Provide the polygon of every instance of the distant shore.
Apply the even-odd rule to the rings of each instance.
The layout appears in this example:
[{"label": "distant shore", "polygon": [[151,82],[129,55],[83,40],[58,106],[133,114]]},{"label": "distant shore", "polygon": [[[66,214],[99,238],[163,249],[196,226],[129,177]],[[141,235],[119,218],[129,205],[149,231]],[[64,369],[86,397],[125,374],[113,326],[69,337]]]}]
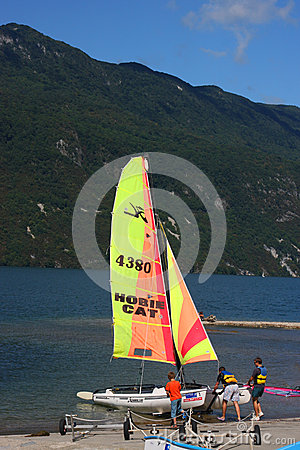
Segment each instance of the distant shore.
[{"label": "distant shore", "polygon": [[236,327],[259,328],[274,328],[295,329],[300,329],[300,322],[279,322],[257,321],[233,321],[217,320],[214,322],[204,320],[202,323],[205,325],[214,326],[225,326]]}]

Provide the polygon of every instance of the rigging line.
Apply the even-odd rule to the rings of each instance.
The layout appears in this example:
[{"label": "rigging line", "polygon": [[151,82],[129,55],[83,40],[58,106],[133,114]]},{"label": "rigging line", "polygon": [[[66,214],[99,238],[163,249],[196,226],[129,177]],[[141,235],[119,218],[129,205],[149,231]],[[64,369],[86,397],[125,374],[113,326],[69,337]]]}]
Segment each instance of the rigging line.
[{"label": "rigging line", "polygon": [[183,386],[183,387],[187,386],[185,384],[185,379],[184,375],[183,366],[181,366],[176,375],[175,379],[178,378],[180,382]]},{"label": "rigging line", "polygon": [[183,384],[185,387],[185,378],[183,368],[183,366],[181,366],[181,376],[182,378]]}]

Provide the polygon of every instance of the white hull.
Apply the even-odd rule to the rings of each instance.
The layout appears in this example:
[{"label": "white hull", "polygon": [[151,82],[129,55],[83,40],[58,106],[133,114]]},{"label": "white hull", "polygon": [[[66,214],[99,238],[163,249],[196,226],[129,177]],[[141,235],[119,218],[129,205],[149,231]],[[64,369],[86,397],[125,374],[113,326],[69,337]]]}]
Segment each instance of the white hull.
[{"label": "white hull", "polygon": [[[201,410],[205,410],[210,406],[210,409],[214,410],[215,409],[222,409],[222,405],[224,394],[217,395],[214,401],[211,406],[210,405],[213,399],[215,396],[215,394],[212,394],[212,389],[208,388],[206,394],[205,402],[204,403],[203,407],[201,407]],[[240,398],[239,401],[239,405],[245,404],[249,402],[251,398],[251,394],[249,390],[250,389],[245,386],[240,386],[239,389]],[[229,400],[227,406],[229,407],[233,406],[233,402]],[[223,390],[221,389],[217,389],[217,392],[221,392]]]},{"label": "white hull", "polygon": [[[106,391],[102,393],[97,392],[93,394],[92,399],[94,403],[106,407],[119,409],[128,408],[134,411],[149,413],[163,414],[164,413],[170,412],[171,407],[170,400],[167,395],[164,387],[156,387],[150,392],[136,393],[132,391],[127,393],[117,393],[112,389],[106,389]],[[191,389],[181,390],[182,400],[182,408],[185,409],[202,407],[204,405],[207,388],[197,388]]]},{"label": "white hull", "polygon": [[[142,391],[142,393],[138,393],[138,389],[128,387],[122,388],[110,388],[103,392],[78,392],[78,397],[87,400],[91,400],[95,403],[107,408],[122,409],[130,409],[134,411],[140,412],[161,414],[170,412],[170,401],[167,395],[164,387],[154,387]],[[191,388],[181,390],[182,398],[182,408],[187,409],[191,408],[203,411],[209,410],[222,409],[223,393],[217,396],[213,394],[213,390],[207,386],[201,387],[190,387]],[[252,397],[248,387],[243,386],[239,388],[240,396],[239,405],[248,403]],[[228,401],[228,407],[233,406],[233,401]],[[218,389],[217,392],[222,392],[222,389]]]}]

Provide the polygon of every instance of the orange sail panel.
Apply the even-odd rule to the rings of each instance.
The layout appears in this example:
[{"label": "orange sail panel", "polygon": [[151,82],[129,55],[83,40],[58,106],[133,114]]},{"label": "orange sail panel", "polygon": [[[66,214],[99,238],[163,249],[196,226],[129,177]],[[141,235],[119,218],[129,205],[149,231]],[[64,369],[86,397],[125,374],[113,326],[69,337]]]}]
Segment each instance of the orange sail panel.
[{"label": "orange sail panel", "polygon": [[168,241],[166,240],[169,288],[170,296],[170,304],[172,328],[174,341],[179,359],[182,365],[197,362],[211,360],[218,360],[217,356],[208,337],[183,278],[176,261]]},{"label": "orange sail panel", "polygon": [[111,279],[111,287],[113,310],[114,332],[114,347],[113,356],[129,358],[151,360],[175,364],[174,349],[169,314],[163,277],[156,230],[145,159],[141,157],[134,157],[123,169],[117,190],[113,210],[112,221],[110,255]]}]

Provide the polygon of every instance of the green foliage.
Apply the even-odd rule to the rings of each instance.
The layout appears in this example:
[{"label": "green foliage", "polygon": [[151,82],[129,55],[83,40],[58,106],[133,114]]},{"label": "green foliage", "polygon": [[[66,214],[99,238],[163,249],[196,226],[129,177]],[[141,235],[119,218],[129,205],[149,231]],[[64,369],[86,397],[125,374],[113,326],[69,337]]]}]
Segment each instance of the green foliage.
[{"label": "green foliage", "polygon": [[[215,86],[194,87],[173,76],[155,72],[137,63],[111,64],[93,60],[81,51],[47,37],[28,27],[15,24],[0,27],[0,179],[2,187],[0,193],[1,222],[0,235],[0,264],[5,265],[37,265],[47,267],[78,267],[72,242],[71,219],[77,196],[88,177],[106,163],[126,154],[158,151],[173,154],[189,160],[206,174],[217,189],[226,210],[228,235],[225,252],[218,268],[218,273],[242,273],[246,270],[257,275],[264,271],[271,275],[289,276],[283,261],[299,276],[298,260],[299,232],[296,224],[299,214],[300,109],[295,107],[258,104],[239,96],[228,93]],[[210,241],[210,224],[204,207],[193,193],[174,181],[153,177],[154,186],[172,190],[183,198],[197,218],[201,237],[201,244],[194,270],[200,270],[208,253]],[[111,191],[102,204],[97,219],[97,240],[104,253],[109,245],[110,214],[113,198]],[[169,222],[168,227],[170,237],[177,253],[179,245],[172,233],[178,234]]]}]

